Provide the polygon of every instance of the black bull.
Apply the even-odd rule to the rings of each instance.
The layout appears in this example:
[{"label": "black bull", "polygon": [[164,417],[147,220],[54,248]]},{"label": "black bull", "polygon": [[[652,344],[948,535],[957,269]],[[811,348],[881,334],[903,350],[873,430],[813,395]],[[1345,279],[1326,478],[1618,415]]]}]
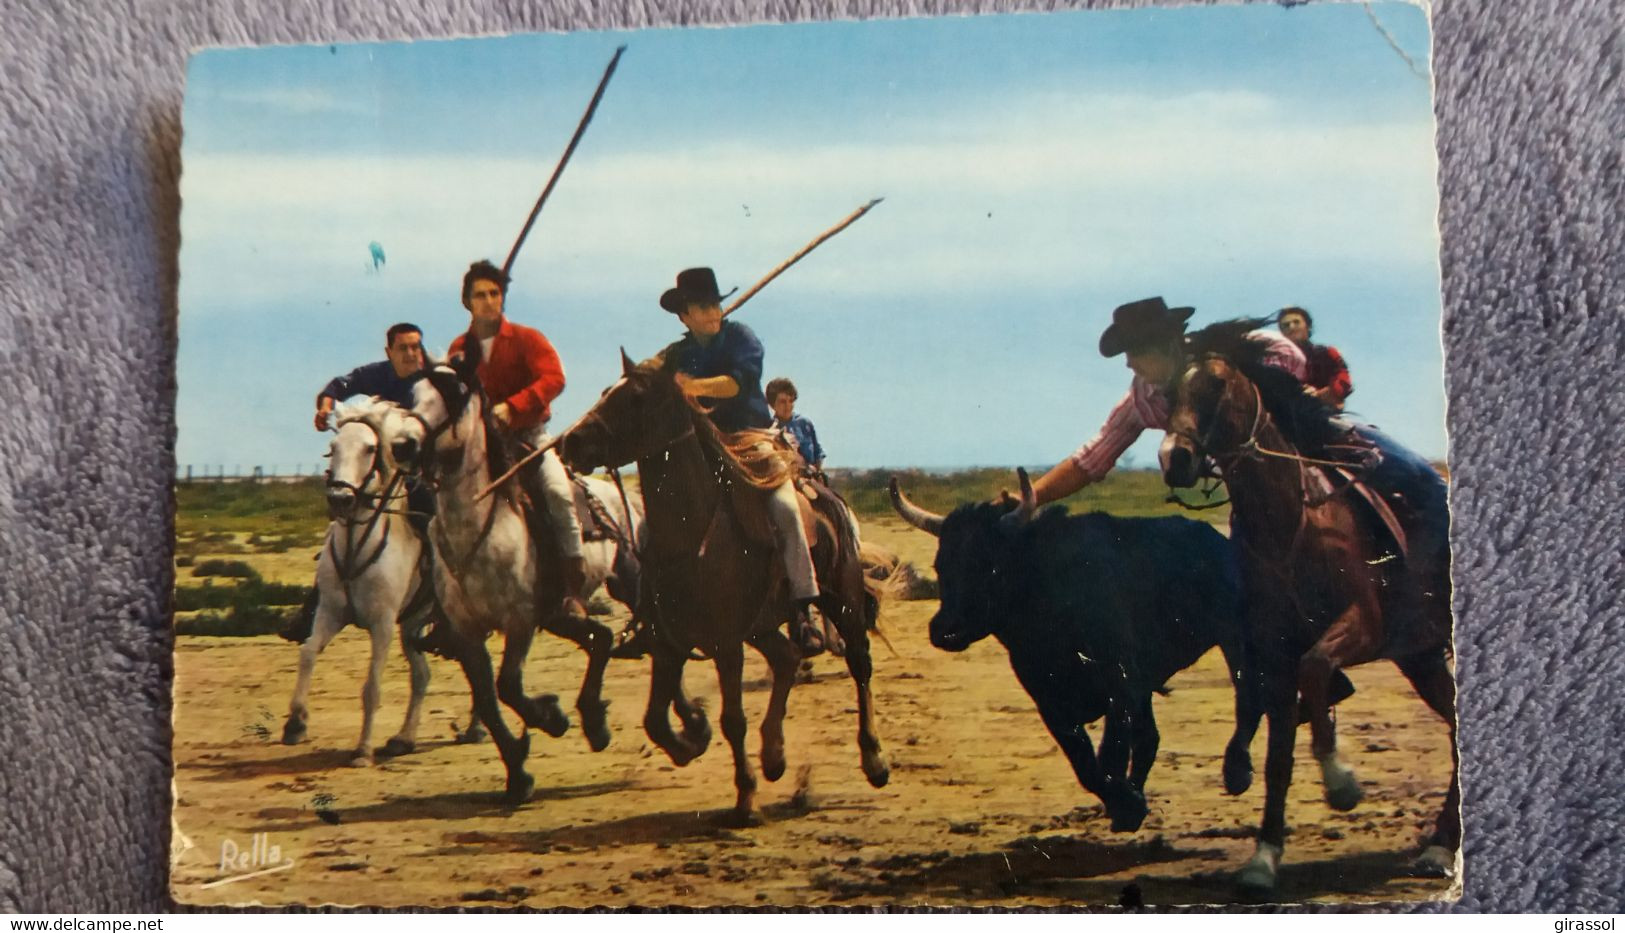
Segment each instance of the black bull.
[{"label": "black bull", "polygon": [[[1252,781],[1249,747],[1261,717],[1246,672],[1239,577],[1229,542],[1210,525],[1182,518],[1132,519],[1096,513],[1074,517],[1054,508],[1035,515],[1030,483],[1022,471],[1022,505],[968,504],[943,518],[912,505],[891,480],[892,505],[908,522],[940,538],[935,562],[942,604],[930,623],[930,640],[936,648],[957,652],[992,634],[1006,647],[1016,677],[1035,702],[1046,727],[1066,755],[1080,783],[1104,803],[1114,831],[1135,831],[1148,813],[1143,790],[1159,744],[1151,698],[1173,674],[1192,665],[1214,645],[1223,652],[1235,692],[1236,729],[1225,751],[1223,778],[1227,793],[1242,794]],[[1097,756],[1084,725],[1105,717],[1105,729]]]}]

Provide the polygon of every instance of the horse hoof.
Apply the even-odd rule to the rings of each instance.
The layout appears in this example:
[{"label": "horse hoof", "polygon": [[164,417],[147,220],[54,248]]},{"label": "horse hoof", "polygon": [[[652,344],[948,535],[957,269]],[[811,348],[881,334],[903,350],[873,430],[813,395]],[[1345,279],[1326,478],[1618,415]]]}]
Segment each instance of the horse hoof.
[{"label": "horse hoof", "polygon": [[283,745],[295,745],[304,742],[307,737],[307,726],[303,722],[290,718],[285,724],[281,740]]},{"label": "horse hoof", "polygon": [[460,744],[478,744],[482,742],[488,737],[488,733],[479,722],[475,720],[466,730],[455,733],[455,743]]},{"label": "horse hoof", "polygon": [[374,753],[383,757],[397,757],[410,754],[415,751],[415,742],[398,737],[393,737]]},{"label": "horse hoof", "polygon": [[761,756],[761,768],[764,779],[770,782],[775,782],[782,777],[786,769],[786,757],[783,749],[779,748],[771,752],[764,750]]},{"label": "horse hoof", "polygon": [[699,713],[691,720],[685,721],[681,737],[693,750],[693,757],[699,757],[708,747],[712,738],[712,732],[708,722],[703,713]]},{"label": "horse hoof", "polygon": [[1456,853],[1441,845],[1429,845],[1409,866],[1410,876],[1421,878],[1444,879],[1452,877],[1455,873]]},{"label": "horse hoof", "polygon": [[612,734],[607,721],[608,701],[595,706],[578,704],[578,711],[581,717],[582,729],[592,752],[602,752],[611,742]]},{"label": "horse hoof", "polygon": [[1238,891],[1243,898],[1251,900],[1266,897],[1274,892],[1281,851],[1280,847],[1259,841],[1254,855],[1244,867],[1236,874],[1235,881]]},{"label": "horse hoof", "polygon": [[690,746],[680,739],[676,745],[664,748],[670,761],[677,767],[685,767],[700,756],[700,750]]},{"label": "horse hoof", "polygon": [[875,788],[880,788],[888,785],[890,774],[889,763],[883,752],[876,751],[871,753],[865,753],[862,757],[863,771],[868,782]]},{"label": "horse hoof", "polygon": [[1325,794],[1326,803],[1334,810],[1341,812],[1345,812],[1355,809],[1363,799],[1363,792],[1356,782],[1347,785],[1327,786]]},{"label": "horse hoof", "polygon": [[375,763],[371,752],[363,749],[357,749],[349,762],[349,766],[357,768],[366,768],[370,767]]},{"label": "horse hoof", "polygon": [[1148,808],[1143,800],[1133,805],[1121,805],[1110,813],[1111,820],[1110,825],[1111,831],[1115,833],[1133,833],[1138,831],[1142,825],[1148,813]]},{"label": "horse hoof", "polygon": [[504,804],[511,806],[518,806],[527,802],[534,788],[534,780],[528,773],[521,771],[509,776],[503,797]]},{"label": "horse hoof", "polygon": [[1243,795],[1250,787],[1254,776],[1254,771],[1250,755],[1244,747],[1239,752],[1234,754],[1227,752],[1223,767],[1223,781],[1226,794],[1233,796]]},{"label": "horse hoof", "polygon": [[557,695],[547,694],[540,697],[537,702],[536,721],[531,724],[553,738],[560,738],[569,730],[570,720],[560,707]]},{"label": "horse hoof", "polygon": [[1266,899],[1272,894],[1275,888],[1275,872],[1264,867],[1250,863],[1237,873],[1235,880],[1237,892],[1243,900],[1254,901]]},{"label": "horse hoof", "polygon": [[1345,812],[1353,809],[1363,800],[1363,792],[1352,769],[1343,764],[1333,753],[1320,760],[1324,789],[1324,798],[1329,807],[1336,811]]}]

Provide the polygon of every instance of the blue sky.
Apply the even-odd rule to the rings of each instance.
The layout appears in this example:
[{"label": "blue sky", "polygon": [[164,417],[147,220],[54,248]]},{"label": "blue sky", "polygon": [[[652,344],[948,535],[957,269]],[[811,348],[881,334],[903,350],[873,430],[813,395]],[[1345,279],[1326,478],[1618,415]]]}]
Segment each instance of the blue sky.
[{"label": "blue sky", "polygon": [[[1198,308],[1196,323],[1301,304],[1316,313],[1318,336],[1345,351],[1357,385],[1350,407],[1430,457],[1445,453],[1434,149],[1426,15],[1406,4],[1319,4],[1083,12],[202,51],[191,60],[184,122],[177,463],[280,466],[317,461],[327,441],[309,426],[314,394],[330,376],[382,356],[383,331],[398,319],[417,322],[438,351],[468,323],[456,291],[469,260],[504,257],[616,45],[629,46],[592,126],[516,263],[508,314],[550,335],[570,376],[555,424],[572,421],[618,373],[619,347],[641,359],[681,334],[655,300],[681,267],[714,265],[725,288],[748,284],[871,196],[887,201],[768,288],[739,313],[767,344],[767,376],[792,376],[835,466],[953,466],[1054,462],[1092,434],[1129,382],[1121,359],[1102,360],[1094,346],[1115,304],[1155,294]],[[373,273],[367,245],[377,240],[389,259]],[[1133,450],[1140,466],[1152,462],[1156,437]]]}]

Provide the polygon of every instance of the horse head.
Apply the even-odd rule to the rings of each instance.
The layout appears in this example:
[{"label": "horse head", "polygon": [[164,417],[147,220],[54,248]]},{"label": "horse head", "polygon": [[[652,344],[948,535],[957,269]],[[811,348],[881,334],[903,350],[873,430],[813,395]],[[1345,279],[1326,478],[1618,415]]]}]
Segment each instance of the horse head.
[{"label": "horse head", "polygon": [[693,430],[693,422],[671,372],[660,355],[636,365],[622,352],[623,376],[604,391],[596,404],[560,435],[556,450],[563,462],[579,472],[601,467],[616,468],[660,452]]},{"label": "horse head", "polygon": [[940,606],[928,625],[932,646],[957,653],[989,635],[998,634],[1023,575],[1020,571],[1020,556],[1011,548],[1036,510],[1036,498],[1026,470],[1017,470],[1023,496],[1014,507],[1004,501],[965,504],[945,517],[928,511],[907,500],[894,476],[888,486],[894,510],[913,526],[938,537],[939,543],[934,562],[940,589]]},{"label": "horse head", "polygon": [[1199,480],[1201,463],[1207,456],[1223,460],[1255,437],[1263,414],[1262,403],[1247,377],[1221,356],[1209,356],[1191,362],[1180,376],[1173,395],[1167,433],[1158,453],[1165,481],[1171,487],[1191,487]]},{"label": "horse head", "polygon": [[472,433],[464,428],[483,415],[483,400],[475,370],[477,363],[470,365],[464,355],[425,371],[414,386],[413,407],[392,437],[390,447],[393,458],[403,469],[421,469],[420,459],[426,450],[457,451]]},{"label": "horse head", "polygon": [[338,419],[336,433],[330,444],[328,455],[329,465],[326,474],[326,495],[329,517],[334,520],[346,520],[352,517],[358,503],[364,496],[378,494],[393,466],[383,448],[379,426],[372,410],[342,412]]}]

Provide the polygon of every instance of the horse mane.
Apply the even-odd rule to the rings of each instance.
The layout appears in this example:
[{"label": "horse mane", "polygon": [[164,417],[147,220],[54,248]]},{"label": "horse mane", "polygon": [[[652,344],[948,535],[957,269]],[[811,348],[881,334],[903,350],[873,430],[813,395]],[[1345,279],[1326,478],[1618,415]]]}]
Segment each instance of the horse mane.
[{"label": "horse mane", "polygon": [[[771,436],[765,431],[746,431],[729,434],[722,432],[713,422],[707,409],[698,401],[682,395],[690,409],[696,435],[704,449],[736,479],[748,486],[765,490],[774,489],[798,474],[803,460],[797,452],[777,442],[765,443]],[[638,371],[647,372],[669,379],[675,374],[668,362],[667,353],[663,351],[637,366]]]},{"label": "horse mane", "polygon": [[381,430],[383,417],[391,409],[398,407],[394,403],[386,401],[377,396],[372,396],[363,401],[351,403],[341,403],[335,410],[335,427],[341,427],[348,423],[357,421],[365,423],[377,430]]},{"label": "horse mane", "polygon": [[1350,428],[1336,417],[1336,410],[1304,391],[1304,385],[1289,372],[1265,362],[1270,346],[1247,335],[1270,323],[1274,319],[1253,317],[1220,321],[1189,334],[1186,339],[1190,358],[1197,360],[1212,356],[1226,360],[1257,386],[1265,407],[1286,439],[1302,452],[1311,455],[1324,452],[1325,448],[1346,440]]},{"label": "horse mane", "polygon": [[[510,470],[516,461],[509,444],[505,442],[501,427],[491,413],[492,406],[477,372],[478,367],[483,360],[483,350],[480,340],[471,329],[463,334],[462,355],[462,369],[466,371],[467,383],[480,402],[481,419],[483,424],[488,467],[492,477],[502,476]],[[504,483],[500,491],[514,502],[519,500],[514,491],[519,483]]]}]

